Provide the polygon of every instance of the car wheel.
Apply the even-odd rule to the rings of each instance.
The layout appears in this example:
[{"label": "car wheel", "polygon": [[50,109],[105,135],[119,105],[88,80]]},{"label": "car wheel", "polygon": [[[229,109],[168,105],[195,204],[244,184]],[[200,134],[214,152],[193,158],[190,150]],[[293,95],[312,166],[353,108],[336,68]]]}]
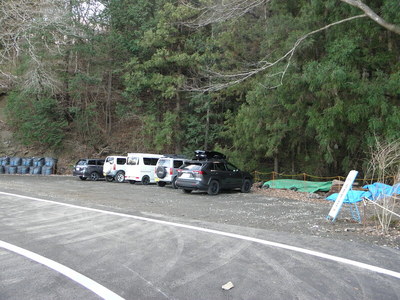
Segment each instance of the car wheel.
[{"label": "car wheel", "polygon": [[246,193],[250,192],[251,188],[252,185],[250,180],[249,179],[245,179],[243,183],[241,188],[241,192]]},{"label": "car wheel", "polygon": [[150,183],[150,179],[149,176],[145,175],[147,176],[143,176],[141,181],[143,185],[148,185]]},{"label": "car wheel", "polygon": [[165,167],[159,166],[158,168],[157,166],[156,173],[157,177],[162,179],[163,178],[165,177],[167,173]]},{"label": "car wheel", "polygon": [[114,179],[112,176],[106,176],[105,178],[107,182],[111,182],[115,180]]},{"label": "car wheel", "polygon": [[100,177],[98,173],[96,172],[92,172],[90,175],[90,180],[93,181],[97,181],[99,178]]},{"label": "car wheel", "polygon": [[166,182],[160,181],[156,183],[158,184],[157,185],[160,187],[164,187],[166,184]]},{"label": "car wheel", "polygon": [[218,181],[214,180],[212,180],[209,185],[208,191],[207,191],[209,195],[217,195],[219,193],[220,189],[220,185]]},{"label": "car wheel", "polygon": [[192,192],[192,190],[184,189],[183,188],[183,192],[186,194],[188,194]]},{"label": "car wheel", "polygon": [[123,171],[119,171],[119,173],[118,171],[115,177],[116,182],[121,183],[123,183],[125,180],[125,175]]},{"label": "car wheel", "polygon": [[129,180],[130,185],[131,184],[135,184],[137,182],[133,180]]},{"label": "car wheel", "polygon": [[85,180],[88,178],[81,176],[79,176],[80,179],[84,181]]},{"label": "car wheel", "polygon": [[178,188],[176,184],[177,177],[174,177],[172,181],[172,188],[174,189],[178,189]]}]

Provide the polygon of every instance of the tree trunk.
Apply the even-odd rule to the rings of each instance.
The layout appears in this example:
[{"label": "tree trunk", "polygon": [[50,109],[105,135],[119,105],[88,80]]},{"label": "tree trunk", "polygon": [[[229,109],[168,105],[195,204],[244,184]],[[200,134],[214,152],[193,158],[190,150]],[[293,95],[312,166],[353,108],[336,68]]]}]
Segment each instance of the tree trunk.
[{"label": "tree trunk", "polygon": [[113,72],[109,71],[107,93],[106,106],[106,110],[105,114],[106,114],[105,118],[106,132],[108,134],[111,132],[112,126],[111,104],[112,85],[112,73]]},{"label": "tree trunk", "polygon": [[174,133],[175,139],[174,137],[175,143],[175,153],[179,154],[182,152],[181,141],[181,120],[180,116],[181,110],[181,102],[180,95],[181,94],[177,93],[176,101],[176,105],[175,110],[177,118],[176,123],[176,125],[174,129]]},{"label": "tree trunk", "polygon": [[278,156],[276,153],[274,156],[274,172],[279,173],[279,163]]},{"label": "tree trunk", "polygon": [[206,121],[204,143],[204,149],[206,149],[207,150],[209,145],[208,144],[209,136],[210,118],[210,99],[208,102],[206,116]]}]

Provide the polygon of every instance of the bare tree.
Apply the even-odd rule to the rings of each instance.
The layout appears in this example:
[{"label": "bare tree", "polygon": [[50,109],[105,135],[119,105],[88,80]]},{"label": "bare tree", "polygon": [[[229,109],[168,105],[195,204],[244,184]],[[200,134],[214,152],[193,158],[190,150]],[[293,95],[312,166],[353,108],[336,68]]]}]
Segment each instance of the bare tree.
[{"label": "bare tree", "polygon": [[[215,91],[237,84],[255,75],[268,70],[279,70],[268,75],[271,78],[278,78],[278,83],[267,88],[274,88],[281,85],[293,57],[293,56],[300,44],[310,36],[342,23],[366,17],[371,19],[381,26],[397,34],[400,34],[400,26],[389,23],[375,13],[371,8],[361,1],[357,0],[340,0],[341,2],[349,4],[360,9],[364,13],[362,14],[346,18],[332,23],[310,32],[298,38],[293,47],[276,60],[270,61],[264,59],[252,64],[256,67],[233,73],[224,73],[211,70],[206,70],[203,76],[207,78],[208,85],[204,85],[188,84],[185,88],[186,90],[202,92]],[[233,18],[238,18],[249,12],[256,7],[268,4],[272,0],[211,0],[211,4],[202,6],[190,5],[190,1],[182,0],[183,4],[197,11],[196,16],[184,24],[191,27],[201,27],[211,24],[220,23]]]},{"label": "bare tree", "polygon": [[400,35],[400,26],[395,24],[390,23],[385,20],[373,11],[371,8],[361,1],[357,0],[339,0],[343,2],[351,5],[358,8],[364,12],[367,16],[368,17],[380,25],[388,30]]},{"label": "bare tree", "polygon": [[[381,142],[377,137],[375,140],[375,145],[370,152],[370,160],[368,166],[367,174],[372,178],[376,178],[378,182],[394,184],[400,183],[400,140],[389,142],[385,141]],[[378,198],[371,202],[374,206],[375,212],[381,228],[384,233],[388,233],[391,224],[392,218],[394,215],[398,217],[400,216],[394,212],[399,199],[398,195],[394,194],[393,195],[381,194]]]},{"label": "bare tree", "polygon": [[[181,0],[182,3],[195,10],[198,12],[195,18],[185,24],[188,26],[195,27],[199,27],[214,23],[219,23],[234,18],[242,16],[250,11],[254,8],[272,1],[273,0],[222,0],[204,1],[201,3],[211,3],[208,5],[200,6],[192,5],[190,0]],[[400,25],[393,24],[388,22],[381,17],[372,9],[362,1],[358,0],[338,0],[360,9],[365,15],[381,26],[397,34],[400,34]],[[199,0],[194,2],[199,3]]]},{"label": "bare tree", "polygon": [[[85,25],[84,21],[88,22],[91,11],[97,7],[89,4],[72,7],[71,2],[67,0],[2,0],[0,7],[0,63],[2,67],[0,71],[0,88],[9,88],[12,83],[18,80],[22,87],[33,91],[48,90],[54,93],[61,89],[61,83],[55,74],[56,70],[54,62],[50,58],[60,57],[69,46],[73,44],[76,39],[86,39],[86,34],[81,25]],[[29,58],[29,62],[23,75],[16,76],[14,71],[20,63],[22,58]],[[93,2],[93,1],[82,1],[82,3]]]},{"label": "bare tree", "polygon": [[223,22],[233,18],[237,18],[242,16],[256,7],[271,1],[272,0],[232,0],[228,1],[220,0],[210,4],[211,5],[200,6],[200,7],[190,4],[190,1],[182,1],[182,3],[192,9],[196,12],[196,16],[191,20],[185,23],[187,26],[196,28],[205,26],[210,24]]}]

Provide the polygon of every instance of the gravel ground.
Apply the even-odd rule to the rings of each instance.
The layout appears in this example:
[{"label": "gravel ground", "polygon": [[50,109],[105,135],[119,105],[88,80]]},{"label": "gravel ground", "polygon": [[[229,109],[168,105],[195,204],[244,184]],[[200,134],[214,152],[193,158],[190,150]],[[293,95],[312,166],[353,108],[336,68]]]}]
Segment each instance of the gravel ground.
[{"label": "gravel ground", "polygon": [[286,190],[268,189],[259,189],[255,183],[251,193],[245,194],[236,191],[224,192],[216,196],[210,196],[205,193],[197,192],[186,194],[179,190],[174,190],[169,186],[161,188],[154,185],[144,186],[140,184],[116,183],[82,181],[71,176],[54,176],[0,175],[0,191],[28,195],[73,204],[162,219],[174,220],[187,223],[206,222],[217,226],[231,225],[273,231],[277,233],[285,233],[359,242],[400,249],[400,234],[399,225],[387,234],[382,234],[373,218],[374,208],[369,205],[359,208],[363,220],[361,224],[352,219],[349,207],[343,206],[335,222],[328,221],[326,218],[333,203],[325,200],[323,196]]},{"label": "gravel ground", "polygon": [[[336,239],[341,239],[362,241],[383,246],[387,246],[400,249],[400,224],[399,220],[394,219],[396,224],[387,234],[383,233],[374,215],[375,211],[374,205],[360,202],[358,206],[362,223],[355,221],[352,217],[349,205],[344,204],[337,218],[334,222],[329,221],[325,218],[310,218],[310,222],[303,225],[308,225],[308,233],[323,237],[332,237]],[[253,188],[254,193],[263,195],[268,198],[281,202],[283,200],[282,207],[290,200],[296,201],[299,205],[307,210],[310,204],[320,207],[325,207],[327,216],[334,202],[325,200],[326,194],[321,192],[320,194],[299,192],[290,190],[276,189],[264,189],[258,188],[256,183]],[[286,219],[279,223],[287,223]],[[296,212],[301,214],[301,208]],[[291,214],[292,217],[297,218],[297,216]]]}]

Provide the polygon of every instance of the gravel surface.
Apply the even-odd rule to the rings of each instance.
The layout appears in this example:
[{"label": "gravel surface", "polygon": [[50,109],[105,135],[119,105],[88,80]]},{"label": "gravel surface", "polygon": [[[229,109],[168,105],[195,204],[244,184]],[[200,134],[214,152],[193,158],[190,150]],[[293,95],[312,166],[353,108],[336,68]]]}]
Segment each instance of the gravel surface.
[{"label": "gravel surface", "polygon": [[188,223],[199,221],[212,223],[218,226],[229,225],[268,230],[280,233],[287,233],[366,243],[400,249],[400,231],[398,227],[392,230],[386,235],[382,234],[372,216],[374,211],[370,205],[359,207],[363,223],[357,223],[352,219],[349,207],[343,206],[335,223],[326,219],[332,204],[319,195],[286,190],[266,189],[258,189],[255,184],[251,193],[245,194],[236,191],[224,192],[216,196],[210,196],[205,193],[197,192],[190,194],[185,194],[168,186],[161,188],[154,185],[144,186],[140,184],[117,183],[82,181],[71,176],[36,176],[14,175],[0,175],[0,191],[20,194],[73,204],[162,219],[175,220]]}]

